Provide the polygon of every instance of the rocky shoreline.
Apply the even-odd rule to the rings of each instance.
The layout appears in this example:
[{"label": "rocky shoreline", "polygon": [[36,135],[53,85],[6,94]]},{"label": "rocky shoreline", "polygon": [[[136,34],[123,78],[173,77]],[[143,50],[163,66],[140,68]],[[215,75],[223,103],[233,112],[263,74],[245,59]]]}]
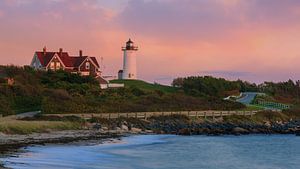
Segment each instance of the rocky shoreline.
[{"label": "rocky shoreline", "polygon": [[191,124],[186,127],[183,128],[176,131],[178,135],[235,135],[256,134],[293,134],[298,135],[300,130],[299,125],[300,127],[300,121],[293,121],[283,124],[274,123],[272,124],[268,123],[264,124],[245,124],[223,123],[213,123],[195,124]]},{"label": "rocky shoreline", "polygon": [[83,130],[61,131],[53,131],[46,133],[36,133],[25,135],[13,135],[0,133],[0,154],[13,151],[25,146],[38,144],[57,143],[68,143],[76,141],[85,141],[106,139],[113,138],[117,138],[128,135],[137,134],[165,134],[188,135],[234,135],[257,134],[291,134],[300,135],[300,120],[292,120],[285,122],[278,121],[274,122],[267,121],[263,123],[258,123],[247,121],[238,122],[227,121],[223,119],[203,120],[205,119],[191,119],[185,116],[177,115],[167,116],[154,117],[147,119],[123,118],[107,120],[109,119],[93,118],[87,123],[87,127]]},{"label": "rocky shoreline", "polygon": [[231,121],[225,120],[221,118],[217,119],[206,120],[202,119],[191,119],[185,116],[177,115],[171,116],[165,116],[155,117],[145,120],[130,118],[129,119],[123,118],[111,120],[99,119],[95,119],[96,123],[93,124],[104,126],[111,129],[120,129],[140,131],[151,131],[156,134],[165,134],[188,135],[232,135],[255,134],[294,134],[299,135],[300,131],[300,120],[291,120],[286,122],[278,121],[265,121],[260,123],[251,121]]},{"label": "rocky shoreline", "polygon": [[[25,135],[19,135],[17,134],[13,135],[0,133],[0,154],[7,156],[7,155],[16,154],[21,147],[25,147],[31,145],[43,145],[47,144],[72,143],[78,142],[89,143],[95,141],[98,143],[116,139],[120,139],[120,137],[136,134],[171,134],[188,136],[189,135],[206,135],[210,136],[231,135],[263,134],[295,134],[296,136],[300,136],[300,120],[292,120],[284,122],[280,121],[266,121],[262,123],[259,123],[247,120],[239,121],[229,121],[225,119],[191,119],[185,116],[177,115],[167,116],[154,117],[147,119],[123,118],[107,120],[109,119],[93,118],[86,124],[86,128],[83,130],[51,131],[47,133],[36,133]],[[5,167],[0,165],[0,169]]]}]

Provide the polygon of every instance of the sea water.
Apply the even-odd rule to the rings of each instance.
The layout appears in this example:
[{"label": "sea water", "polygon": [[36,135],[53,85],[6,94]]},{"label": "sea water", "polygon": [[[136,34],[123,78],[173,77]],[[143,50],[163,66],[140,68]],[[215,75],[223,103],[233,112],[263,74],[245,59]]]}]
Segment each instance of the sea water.
[{"label": "sea water", "polygon": [[132,136],[123,138],[120,142],[115,143],[97,144],[88,145],[82,144],[51,145],[27,147],[24,152],[19,153],[15,156],[1,159],[5,166],[9,168],[22,169],[300,169],[300,138],[292,135],[258,135],[236,136],[185,136],[163,135],[143,135],[139,136]]}]

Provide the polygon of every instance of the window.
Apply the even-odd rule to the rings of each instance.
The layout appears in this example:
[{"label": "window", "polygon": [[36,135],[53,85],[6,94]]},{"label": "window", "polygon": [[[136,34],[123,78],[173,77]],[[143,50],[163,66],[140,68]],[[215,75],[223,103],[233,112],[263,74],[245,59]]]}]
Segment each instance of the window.
[{"label": "window", "polygon": [[51,62],[50,65],[50,69],[54,69],[55,67],[55,62]]},{"label": "window", "polygon": [[90,62],[86,62],[86,69],[89,70],[90,68]]},{"label": "window", "polygon": [[57,62],[56,65],[56,69],[60,69],[61,67],[61,66],[60,62]]}]

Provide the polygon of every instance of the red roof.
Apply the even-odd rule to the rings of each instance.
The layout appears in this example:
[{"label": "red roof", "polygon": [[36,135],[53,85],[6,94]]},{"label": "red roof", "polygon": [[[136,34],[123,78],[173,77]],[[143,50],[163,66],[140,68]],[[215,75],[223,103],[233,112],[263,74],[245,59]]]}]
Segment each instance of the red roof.
[{"label": "red roof", "polygon": [[44,55],[44,52],[36,52],[37,56],[39,60],[42,65],[43,67],[44,65],[44,67],[48,65],[49,61],[51,60],[55,53],[56,52],[46,52]]},{"label": "red roof", "polygon": [[[40,51],[36,52],[37,56],[43,67],[46,67],[54,56],[56,54],[57,54],[63,63],[66,67],[77,67],[89,56],[68,56],[70,55],[66,52],[61,52],[63,53],[57,52],[38,52]],[[98,68],[100,67],[98,63],[96,58],[94,57],[90,57],[93,62],[95,63]]]},{"label": "red roof", "polygon": [[100,68],[100,67],[98,63],[96,58],[94,57],[90,57],[93,62],[95,63],[98,68]]},{"label": "red roof", "polygon": [[97,76],[96,78],[100,84],[108,84],[109,82],[102,77],[101,76]]}]

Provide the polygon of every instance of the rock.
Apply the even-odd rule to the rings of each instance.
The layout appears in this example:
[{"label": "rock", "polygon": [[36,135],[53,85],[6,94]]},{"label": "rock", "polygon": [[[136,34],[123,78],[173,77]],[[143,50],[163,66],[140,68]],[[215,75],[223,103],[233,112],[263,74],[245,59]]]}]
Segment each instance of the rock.
[{"label": "rock", "polygon": [[153,131],[151,130],[145,130],[146,133],[153,133]]},{"label": "rock", "polygon": [[127,128],[129,127],[125,125],[121,125],[121,129],[125,131],[126,131],[130,130]]},{"label": "rock", "polygon": [[142,132],[142,129],[136,128],[131,128],[131,131],[135,133],[139,133]]},{"label": "rock", "polygon": [[91,123],[86,123],[84,127],[84,128],[89,129],[93,128],[93,124]]},{"label": "rock", "polygon": [[2,132],[0,132],[0,138],[3,137],[7,137],[7,135]]},{"label": "rock", "polygon": [[101,129],[105,131],[109,130],[108,129],[108,127],[102,127]]},{"label": "rock", "polygon": [[219,118],[215,118],[214,121],[216,123],[223,122],[223,117],[217,117]]},{"label": "rock", "polygon": [[158,134],[165,134],[167,133],[162,130],[156,130],[155,133]]},{"label": "rock", "polygon": [[259,133],[259,130],[255,128],[253,129],[251,129],[251,133],[256,133],[254,134]]},{"label": "rock", "polygon": [[271,124],[268,120],[267,123],[266,121],[264,125],[268,127],[271,127]]},{"label": "rock", "polygon": [[295,131],[296,136],[300,136],[300,128],[296,128],[298,129]]},{"label": "rock", "polygon": [[184,128],[185,129],[181,129],[176,133],[179,135],[191,135],[191,133],[190,129]]},{"label": "rock", "polygon": [[243,128],[239,127],[235,127],[235,129],[234,127],[232,131],[233,133],[234,134],[238,134],[236,135],[245,134],[249,134],[249,131]]},{"label": "rock", "polygon": [[101,129],[101,125],[99,123],[95,123],[94,125],[93,123],[93,129],[97,130]]}]

